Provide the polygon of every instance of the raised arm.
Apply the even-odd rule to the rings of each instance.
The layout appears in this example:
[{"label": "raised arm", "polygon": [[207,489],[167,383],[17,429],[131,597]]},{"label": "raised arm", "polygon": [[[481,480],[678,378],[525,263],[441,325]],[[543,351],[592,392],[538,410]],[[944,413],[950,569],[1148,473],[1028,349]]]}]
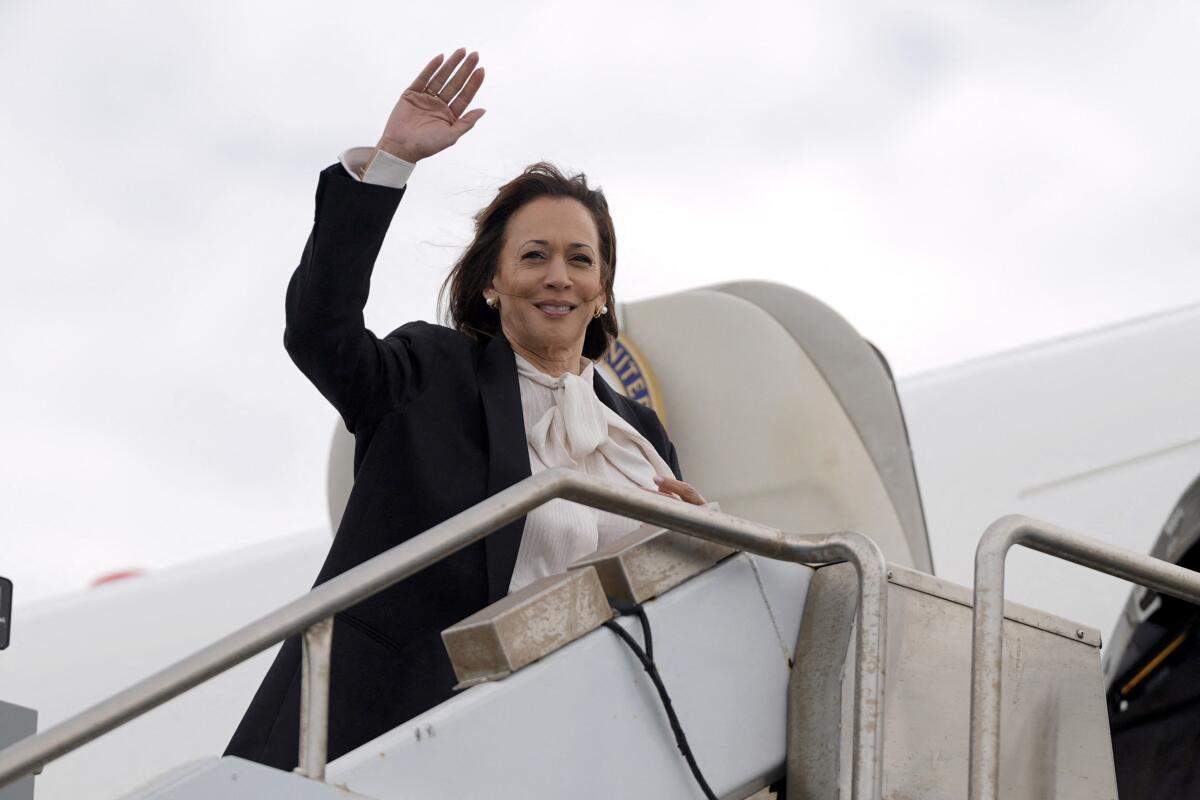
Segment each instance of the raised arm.
[{"label": "raised arm", "polygon": [[[429,325],[409,324],[381,340],[364,326],[363,311],[368,297],[371,273],[393,215],[406,189],[363,183],[348,175],[339,163],[322,171],[318,185],[313,229],[286,292],[284,345],[295,363],[337,410],[352,433],[419,394],[429,373],[422,362],[429,354],[418,346]],[[454,144],[484,114],[483,108],[464,113],[483,80],[483,68],[473,69],[479,57],[460,48],[444,64],[442,54],[431,60],[401,96],[391,114],[377,148],[413,164]]]}]

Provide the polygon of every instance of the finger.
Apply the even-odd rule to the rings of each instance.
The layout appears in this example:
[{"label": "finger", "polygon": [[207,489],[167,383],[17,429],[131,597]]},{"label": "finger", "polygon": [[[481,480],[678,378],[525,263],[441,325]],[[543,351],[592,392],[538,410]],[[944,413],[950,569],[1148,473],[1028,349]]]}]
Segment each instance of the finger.
[{"label": "finger", "polygon": [[481,117],[486,113],[486,109],[475,109],[462,116],[454,123],[454,127],[460,130],[460,134],[470,130]]},{"label": "finger", "polygon": [[668,489],[674,492],[687,502],[700,505],[704,504],[705,500],[696,489],[686,482],[670,478],[656,479],[660,486]]},{"label": "finger", "polygon": [[428,83],[430,78],[433,74],[444,57],[442,54],[439,54],[426,65],[414,81],[409,85],[408,89],[415,91],[422,91]]},{"label": "finger", "polygon": [[693,489],[690,485],[683,481],[677,479],[660,476],[654,478],[656,484],[662,488],[666,488],[678,492]]},{"label": "finger", "polygon": [[478,52],[472,52],[465,59],[439,93],[444,102],[449,103],[464,85],[471,74],[479,59]]},{"label": "finger", "polygon": [[484,79],[484,70],[481,66],[473,72],[462,91],[450,104],[450,108],[453,114],[457,117],[461,117],[472,100]]},{"label": "finger", "polygon": [[673,494],[660,488],[638,487],[652,494],[664,496],[674,500],[679,500],[682,499]]},{"label": "finger", "polygon": [[453,52],[450,56],[435,73],[430,80],[426,89],[433,93],[440,93],[444,85],[454,69],[462,60],[466,52],[465,48],[460,47]]}]

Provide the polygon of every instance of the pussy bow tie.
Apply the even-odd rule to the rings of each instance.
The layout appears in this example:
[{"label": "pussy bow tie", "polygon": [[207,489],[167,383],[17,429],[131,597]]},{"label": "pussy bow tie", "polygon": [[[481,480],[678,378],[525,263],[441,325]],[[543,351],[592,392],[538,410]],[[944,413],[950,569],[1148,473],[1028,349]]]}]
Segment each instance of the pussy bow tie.
[{"label": "pussy bow tie", "polygon": [[673,476],[670,468],[651,445],[632,426],[600,400],[594,389],[594,365],[590,360],[580,376],[567,372],[556,378],[543,373],[519,357],[517,363],[519,375],[552,390],[554,403],[527,431],[528,442],[547,468],[564,467],[579,469],[584,459],[599,450],[611,464],[637,485],[652,488],[654,475]]}]

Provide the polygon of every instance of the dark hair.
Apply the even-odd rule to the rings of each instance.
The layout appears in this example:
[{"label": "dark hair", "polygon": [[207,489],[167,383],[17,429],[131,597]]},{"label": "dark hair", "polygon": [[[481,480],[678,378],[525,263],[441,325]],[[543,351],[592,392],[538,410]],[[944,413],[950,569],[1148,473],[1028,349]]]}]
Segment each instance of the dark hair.
[{"label": "dark hair", "polygon": [[498,264],[507,224],[516,211],[533,199],[544,196],[573,198],[583,204],[593,216],[599,235],[601,280],[609,313],[588,322],[582,354],[589,359],[601,358],[618,335],[613,288],[617,259],[615,231],[605,196],[600,188],[588,188],[586,174],[580,173],[567,178],[555,165],[542,161],[526,167],[521,174],[501,187],[492,202],[474,215],[475,227],[474,239],[455,263],[441,288],[439,305],[449,296],[447,320],[452,327],[482,342],[500,332],[499,312],[485,304],[483,291],[491,285]]}]

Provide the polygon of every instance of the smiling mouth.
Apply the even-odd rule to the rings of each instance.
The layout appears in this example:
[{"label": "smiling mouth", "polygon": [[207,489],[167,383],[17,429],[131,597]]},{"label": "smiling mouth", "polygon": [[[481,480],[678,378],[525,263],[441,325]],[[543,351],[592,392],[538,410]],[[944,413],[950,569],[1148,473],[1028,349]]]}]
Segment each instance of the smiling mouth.
[{"label": "smiling mouth", "polygon": [[549,317],[566,317],[576,306],[566,303],[562,303],[543,302],[533,304]]}]

